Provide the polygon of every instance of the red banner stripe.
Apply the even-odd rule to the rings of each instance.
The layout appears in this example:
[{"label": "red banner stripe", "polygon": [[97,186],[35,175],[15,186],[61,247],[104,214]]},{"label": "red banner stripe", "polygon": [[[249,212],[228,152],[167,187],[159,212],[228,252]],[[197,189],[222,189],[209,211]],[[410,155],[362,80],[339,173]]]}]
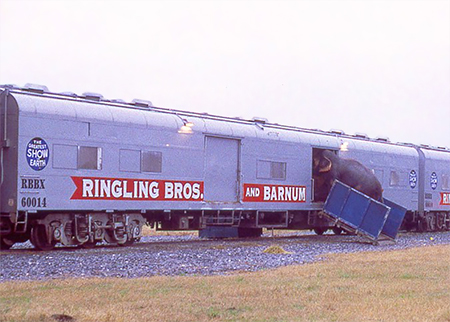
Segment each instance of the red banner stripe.
[{"label": "red banner stripe", "polygon": [[450,192],[440,192],[441,196],[440,205],[450,205]]},{"label": "red banner stripe", "polygon": [[286,185],[258,184],[243,184],[243,202],[294,202],[296,203],[301,202],[306,202],[306,186]]},{"label": "red banner stripe", "polygon": [[204,183],[201,181],[182,181],[160,180],[128,179],[130,178],[109,178],[87,177],[71,177],[76,187],[76,189],[71,197],[72,200],[146,200],[169,201],[202,201],[204,193]]}]

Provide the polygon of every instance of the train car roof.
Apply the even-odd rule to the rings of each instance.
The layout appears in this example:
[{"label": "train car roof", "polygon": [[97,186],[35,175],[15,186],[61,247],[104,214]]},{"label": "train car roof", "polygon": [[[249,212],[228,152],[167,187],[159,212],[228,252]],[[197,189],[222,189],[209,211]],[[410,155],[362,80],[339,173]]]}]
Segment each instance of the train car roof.
[{"label": "train car roof", "polygon": [[[210,134],[216,134],[225,136],[242,137],[254,136],[267,139],[298,142],[309,142],[319,147],[326,147],[345,148],[345,142],[361,149],[384,152],[397,152],[409,153],[405,151],[419,148],[425,151],[446,152],[450,153],[450,149],[446,147],[436,147],[425,145],[417,145],[410,143],[395,143],[384,137],[370,138],[366,135],[361,133],[349,135],[340,130],[325,131],[271,123],[263,118],[254,118],[250,120],[164,108],[154,106],[151,101],[135,99],[131,102],[127,103],[122,100],[107,100],[101,94],[88,92],[78,95],[71,92],[56,93],[50,92],[46,86],[27,84],[23,87],[12,85],[0,85],[0,91],[8,90],[15,98],[19,105],[19,109],[26,113],[43,113],[56,116],[67,117],[83,120],[96,120],[100,122],[108,122],[127,123],[142,127],[160,126],[178,129],[187,124],[195,124],[195,130]],[[97,108],[93,109],[91,104],[95,104]]]}]

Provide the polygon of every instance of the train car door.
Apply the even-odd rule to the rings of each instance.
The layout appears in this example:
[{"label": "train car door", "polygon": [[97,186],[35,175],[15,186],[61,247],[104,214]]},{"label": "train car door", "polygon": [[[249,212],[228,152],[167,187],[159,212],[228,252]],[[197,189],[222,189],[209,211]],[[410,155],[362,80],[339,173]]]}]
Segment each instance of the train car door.
[{"label": "train car door", "polygon": [[206,156],[204,188],[204,200],[212,202],[237,202],[239,194],[239,165],[240,141],[235,139],[206,136],[205,143],[205,154]]},{"label": "train car door", "polygon": [[312,198],[312,202],[324,202],[327,197],[332,185],[332,181],[329,181],[329,178],[326,174],[326,172],[322,172],[320,168],[323,166],[322,163],[326,165],[327,164],[322,156],[323,151],[328,150],[338,154],[338,151],[331,148],[312,148],[312,192],[313,190]]}]

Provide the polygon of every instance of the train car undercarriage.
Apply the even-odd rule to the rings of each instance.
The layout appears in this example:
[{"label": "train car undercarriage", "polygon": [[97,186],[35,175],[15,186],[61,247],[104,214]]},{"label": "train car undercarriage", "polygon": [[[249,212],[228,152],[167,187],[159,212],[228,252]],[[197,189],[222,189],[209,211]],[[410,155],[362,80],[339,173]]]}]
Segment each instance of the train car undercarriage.
[{"label": "train car undercarriage", "polygon": [[[8,249],[16,243],[21,243],[30,240],[37,250],[51,250],[59,243],[65,246],[75,246],[90,248],[99,243],[105,243],[123,246],[130,245],[141,238],[143,225],[148,225],[158,230],[168,231],[183,230],[198,230],[200,237],[208,238],[247,237],[260,237],[264,229],[314,230],[316,234],[320,235],[330,229],[336,234],[341,234],[343,231],[322,215],[321,211],[278,211],[236,210],[204,210],[200,211],[153,211],[145,213],[132,212],[128,213],[115,212],[111,213],[102,212],[90,213],[59,213],[41,214],[21,212],[14,216],[1,215],[0,220],[0,249]],[[422,232],[450,230],[450,212],[428,212],[421,216],[416,213],[408,212],[401,226],[401,230]]]}]

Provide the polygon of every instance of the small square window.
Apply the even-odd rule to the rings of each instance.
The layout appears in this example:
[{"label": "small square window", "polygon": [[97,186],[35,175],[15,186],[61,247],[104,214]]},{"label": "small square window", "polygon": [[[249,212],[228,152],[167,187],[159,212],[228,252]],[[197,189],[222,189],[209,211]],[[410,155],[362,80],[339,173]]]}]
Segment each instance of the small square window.
[{"label": "small square window", "polygon": [[450,190],[450,176],[446,174],[443,174],[442,177],[442,189],[446,190]]},{"label": "small square window", "polygon": [[276,179],[285,179],[286,177],[286,163],[282,162],[272,162],[271,165],[271,178]]},{"label": "small square window", "polygon": [[97,147],[91,147],[81,146],[79,147],[78,148],[78,169],[85,169],[100,170],[102,169],[101,148]]},{"label": "small square window", "polygon": [[257,163],[257,178],[266,179],[286,179],[286,163],[284,162],[267,161],[263,160],[258,160]]},{"label": "small square window", "polygon": [[383,184],[383,181],[384,171],[380,169],[374,169],[372,170],[376,177],[378,179],[381,184]]},{"label": "small square window", "polygon": [[400,178],[399,174],[395,171],[391,171],[390,176],[390,186],[399,186],[400,184]]},{"label": "small square window", "polygon": [[162,171],[162,154],[161,152],[151,151],[142,151],[142,172],[152,172],[161,173]]}]

